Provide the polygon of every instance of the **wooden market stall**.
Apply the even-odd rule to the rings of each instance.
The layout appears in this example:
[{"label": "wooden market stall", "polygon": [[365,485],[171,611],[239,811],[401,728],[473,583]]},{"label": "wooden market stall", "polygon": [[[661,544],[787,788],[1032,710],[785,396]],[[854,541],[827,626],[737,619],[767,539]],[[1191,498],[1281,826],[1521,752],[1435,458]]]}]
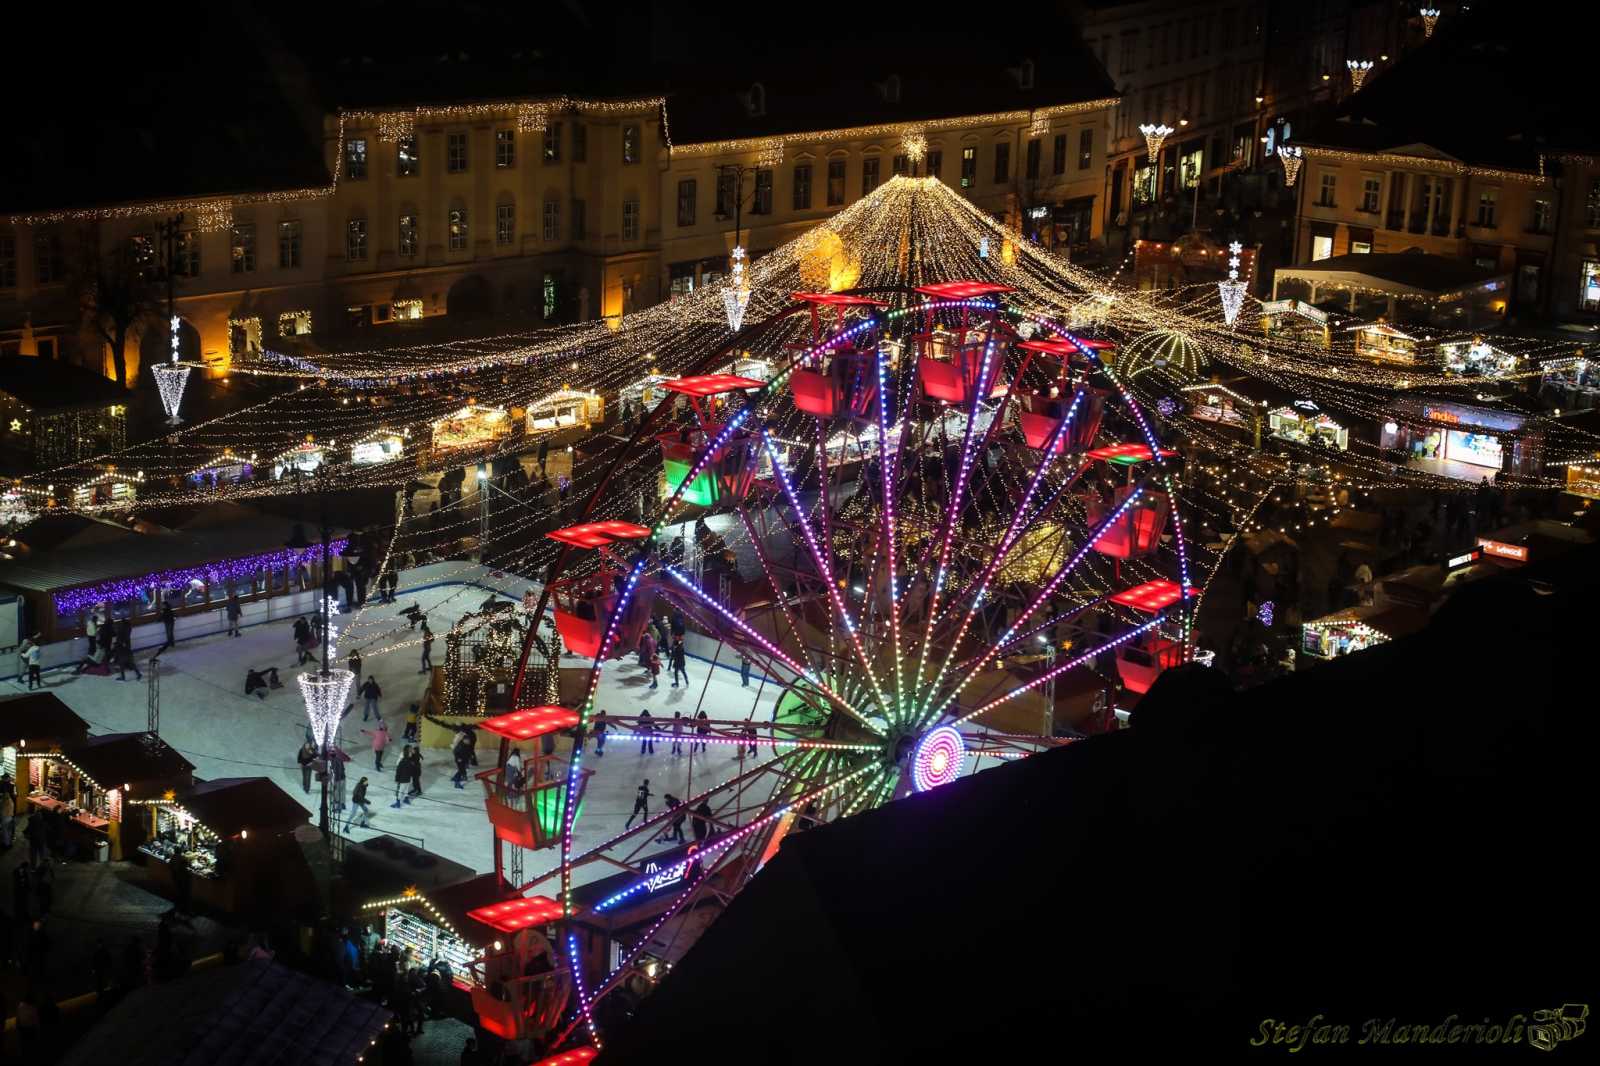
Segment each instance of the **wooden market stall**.
[{"label": "wooden market stall", "polygon": [[431,424],[432,447],[437,451],[479,447],[491,444],[509,435],[513,427],[509,414],[506,408],[470,403]]},{"label": "wooden market stall", "polygon": [[[0,769],[15,782],[31,780],[31,761],[70,746],[81,745],[87,738],[89,725],[53,693],[34,692],[0,701]],[[17,791],[20,800],[26,790],[19,785]]]},{"label": "wooden market stall", "polygon": [[111,860],[121,860],[144,842],[146,820],[131,813],[140,802],[191,788],[193,766],[161,738],[145,732],[100,735],[30,759],[26,794],[20,782],[18,810],[35,808],[59,811],[67,816],[68,842],[89,851],[107,844]]},{"label": "wooden market stall", "polygon": [[252,777],[198,782],[183,791],[133,802],[147,816],[137,853],[158,887],[176,895],[179,857],[188,870],[192,897],[198,903],[229,913],[263,913],[291,908],[316,899],[315,883],[293,832],[310,821],[303,805],[268,778]]},{"label": "wooden market stall", "polygon": [[235,483],[251,478],[254,470],[255,452],[247,457],[236,455],[226,447],[221,453],[211,460],[188,472],[186,476],[189,482],[195,486],[215,489],[226,483]]},{"label": "wooden market stall", "polygon": [[302,473],[312,473],[322,465],[326,458],[325,448],[313,440],[308,433],[307,439],[284,451],[275,456],[272,461],[274,479],[280,479],[296,470]]},{"label": "wooden market stall", "polygon": [[401,457],[404,452],[404,439],[409,431],[402,432],[381,428],[356,440],[351,446],[351,462],[358,465],[373,465],[389,462]]},{"label": "wooden market stall", "polygon": [[106,471],[72,488],[72,503],[75,508],[82,508],[132,501],[137,493],[138,486],[143,480],[143,472],[136,472],[132,475],[117,472],[115,467],[109,467]]},{"label": "wooden market stall", "polygon": [[587,428],[604,421],[604,400],[598,393],[581,391],[563,387],[528,405],[525,418],[525,430],[529,435],[578,427]]}]

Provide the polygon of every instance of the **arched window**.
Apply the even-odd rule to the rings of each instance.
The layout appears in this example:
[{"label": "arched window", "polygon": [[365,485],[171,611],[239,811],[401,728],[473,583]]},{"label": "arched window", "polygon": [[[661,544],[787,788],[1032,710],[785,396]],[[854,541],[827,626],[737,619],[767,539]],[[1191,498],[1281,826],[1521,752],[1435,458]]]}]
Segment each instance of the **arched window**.
[{"label": "arched window", "polygon": [[467,210],[460,200],[452,202],[447,214],[448,248],[452,251],[465,251],[469,244],[469,236]]},{"label": "arched window", "polygon": [[418,216],[413,206],[402,206],[398,221],[398,242],[397,251],[399,255],[410,257],[418,254],[419,240],[419,229]]}]

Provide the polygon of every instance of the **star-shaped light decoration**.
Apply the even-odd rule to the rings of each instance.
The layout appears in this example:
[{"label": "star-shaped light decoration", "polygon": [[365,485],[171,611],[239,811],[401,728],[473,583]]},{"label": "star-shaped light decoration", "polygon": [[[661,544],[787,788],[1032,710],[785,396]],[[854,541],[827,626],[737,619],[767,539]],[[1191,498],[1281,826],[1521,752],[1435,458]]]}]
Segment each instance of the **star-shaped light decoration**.
[{"label": "star-shaped light decoration", "polygon": [[742,246],[736,246],[731,253],[732,266],[729,286],[722,294],[730,330],[736,332],[740,329],[750,296],[745,269],[746,252]]},{"label": "star-shaped light decoration", "polygon": [[1242,245],[1238,240],[1229,244],[1229,279],[1218,283],[1225,321],[1230,328],[1234,325],[1243,303],[1246,291],[1246,285],[1238,279]]}]

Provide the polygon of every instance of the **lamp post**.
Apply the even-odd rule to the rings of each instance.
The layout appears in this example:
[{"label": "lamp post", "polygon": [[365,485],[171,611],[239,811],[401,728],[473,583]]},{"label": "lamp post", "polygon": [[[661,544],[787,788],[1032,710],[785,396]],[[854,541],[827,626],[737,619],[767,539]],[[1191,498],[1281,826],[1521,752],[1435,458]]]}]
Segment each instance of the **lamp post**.
[{"label": "lamp post", "polygon": [[180,321],[175,312],[175,284],[178,273],[177,257],[184,216],[181,212],[156,225],[162,249],[167,301],[167,319],[170,325],[170,361],[165,364],[152,363],[152,376],[156,383],[159,397],[170,424],[175,425],[181,421],[178,413],[190,368],[179,366]]},{"label": "lamp post", "polygon": [[[330,669],[330,652],[332,641],[331,606],[328,589],[331,572],[331,532],[328,518],[326,490],[319,477],[320,529],[322,541],[322,576],[319,611],[322,621],[322,655],[318,673],[303,672],[298,677],[315,743],[322,757],[324,769],[320,787],[319,829],[325,842],[330,838],[328,798],[328,780],[332,773],[332,743],[356,677],[349,669]],[[290,540],[290,547],[307,547],[302,534]]]}]

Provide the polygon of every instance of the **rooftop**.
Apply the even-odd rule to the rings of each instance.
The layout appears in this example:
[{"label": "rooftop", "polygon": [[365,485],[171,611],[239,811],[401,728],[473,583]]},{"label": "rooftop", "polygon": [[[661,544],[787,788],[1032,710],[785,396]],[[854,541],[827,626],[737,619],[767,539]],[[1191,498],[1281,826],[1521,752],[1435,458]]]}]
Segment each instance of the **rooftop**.
[{"label": "rooftop", "polygon": [[267,777],[227,778],[197,783],[178,797],[177,802],[194,816],[205,827],[223,838],[231,837],[246,829],[271,830],[289,830],[307,823],[309,817],[306,808]]},{"label": "rooftop", "polygon": [[1480,285],[1505,275],[1505,271],[1479,267],[1467,261],[1422,253],[1349,254],[1278,268],[1278,276],[1342,275],[1373,280],[1397,286],[1400,290],[1441,296]]},{"label": "rooftop", "polygon": [[101,403],[127,403],[131,395],[110,379],[82,367],[56,360],[31,356],[9,356],[0,358],[0,390],[36,411],[83,406]]}]

